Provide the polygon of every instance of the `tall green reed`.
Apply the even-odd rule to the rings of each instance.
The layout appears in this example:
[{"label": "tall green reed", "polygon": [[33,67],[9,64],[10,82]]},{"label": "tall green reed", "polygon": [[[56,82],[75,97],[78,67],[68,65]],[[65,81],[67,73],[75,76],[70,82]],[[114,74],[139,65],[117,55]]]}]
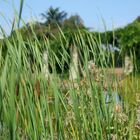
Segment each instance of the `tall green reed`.
[{"label": "tall green reed", "polygon": [[[0,48],[7,47],[5,52],[1,49],[1,59],[2,61],[0,71],[0,96],[1,100],[0,107],[1,112],[0,117],[1,126],[0,131],[6,131],[6,134],[9,139],[73,139],[100,139],[110,139],[113,137],[117,137],[117,139],[122,139],[126,138],[131,139],[136,135],[138,139],[138,134],[135,134],[135,128],[130,126],[134,125],[136,119],[134,108],[128,111],[124,109],[124,112],[119,113],[114,111],[114,106],[116,102],[112,95],[110,98],[110,103],[106,104],[106,99],[104,86],[110,79],[105,80],[107,76],[105,69],[108,68],[114,68],[114,56],[111,51],[106,52],[103,48],[100,34],[94,34],[86,30],[82,30],[78,29],[73,32],[66,33],[59,29],[60,30],[55,39],[46,39],[45,35],[39,40],[32,25],[30,25],[32,36],[28,36],[25,40],[20,30],[15,30],[14,34],[10,37],[3,39],[4,44]],[[78,66],[79,68],[79,73],[77,73],[77,79],[70,81],[68,77],[64,80],[63,76],[65,75],[65,64],[70,66],[71,60],[71,55],[69,52],[71,44],[72,46],[77,47],[79,58]],[[50,73],[48,79],[46,79],[42,70],[43,69],[42,54],[44,50],[48,51]],[[89,60],[93,59],[98,71],[95,73],[91,73],[88,67]],[[109,82],[109,84],[106,91],[113,95],[114,90]],[[112,57],[110,64],[108,64],[108,57]],[[58,71],[58,65],[61,70],[61,77]],[[85,77],[81,74],[81,70],[85,72]],[[123,114],[125,118],[119,118]],[[55,49],[58,45],[60,50]],[[99,74],[99,80],[96,79]],[[116,80],[114,76],[112,81]],[[66,84],[65,88],[62,87]],[[20,19],[21,17],[21,11],[20,13]],[[116,92],[119,92],[118,88]]]}]

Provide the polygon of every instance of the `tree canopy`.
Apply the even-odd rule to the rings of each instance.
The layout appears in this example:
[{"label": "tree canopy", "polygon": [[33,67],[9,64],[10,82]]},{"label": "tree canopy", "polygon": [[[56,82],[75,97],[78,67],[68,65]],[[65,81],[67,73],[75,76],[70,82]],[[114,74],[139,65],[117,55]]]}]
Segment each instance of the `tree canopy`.
[{"label": "tree canopy", "polygon": [[71,29],[81,28],[85,28],[84,23],[82,19],[79,15],[74,15],[70,16],[67,20],[66,18],[63,23],[63,28],[66,30],[70,29],[73,30]]},{"label": "tree canopy", "polygon": [[53,8],[52,6],[47,10],[49,11],[45,11],[47,12],[41,14],[42,18],[45,19],[45,23],[47,26],[56,27],[57,25],[61,26],[63,22],[66,18],[67,17],[67,13],[64,11],[59,11],[61,10],[57,7],[58,8]]},{"label": "tree canopy", "polygon": [[140,55],[140,16],[138,17],[131,23],[122,28],[115,29],[114,31],[109,31],[102,33],[101,34],[101,39],[103,43],[107,43],[112,44],[116,46],[121,49],[121,55],[123,56],[124,54],[131,55],[131,54],[136,57],[136,61],[135,61],[138,68],[140,67],[140,61],[139,63]]}]

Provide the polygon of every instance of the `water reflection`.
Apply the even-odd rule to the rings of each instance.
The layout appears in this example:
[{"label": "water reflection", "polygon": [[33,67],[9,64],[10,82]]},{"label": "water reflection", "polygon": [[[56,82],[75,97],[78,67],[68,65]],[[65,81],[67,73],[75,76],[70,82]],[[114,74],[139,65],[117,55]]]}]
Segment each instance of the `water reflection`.
[{"label": "water reflection", "polygon": [[109,112],[110,108],[113,112],[114,109],[115,112],[119,112],[122,111],[123,107],[123,100],[119,93],[116,91],[111,91],[113,92],[106,91],[105,93],[104,91],[105,97],[105,102]]},{"label": "water reflection", "polygon": [[118,92],[113,92],[111,93],[107,91],[104,92],[105,96],[105,100],[106,104],[108,104],[112,102],[113,102],[117,104],[121,104],[122,100],[122,99]]}]

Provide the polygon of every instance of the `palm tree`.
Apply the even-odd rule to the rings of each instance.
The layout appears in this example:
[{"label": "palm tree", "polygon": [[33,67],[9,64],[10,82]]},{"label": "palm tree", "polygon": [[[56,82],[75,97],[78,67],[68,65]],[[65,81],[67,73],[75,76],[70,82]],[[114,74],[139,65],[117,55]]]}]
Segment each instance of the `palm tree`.
[{"label": "palm tree", "polygon": [[45,23],[48,27],[48,25],[51,26],[56,26],[58,24],[60,26],[61,26],[63,22],[66,18],[67,17],[67,13],[64,11],[62,11],[60,12],[59,8],[55,8],[51,7],[47,10],[49,11],[45,11],[47,12],[41,14],[42,18],[46,20]]}]

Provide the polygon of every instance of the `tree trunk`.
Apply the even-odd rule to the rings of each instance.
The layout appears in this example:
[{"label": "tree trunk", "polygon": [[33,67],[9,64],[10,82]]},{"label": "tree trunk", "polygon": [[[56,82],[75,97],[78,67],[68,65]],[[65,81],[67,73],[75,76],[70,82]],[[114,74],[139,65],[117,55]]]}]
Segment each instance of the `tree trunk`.
[{"label": "tree trunk", "polygon": [[78,50],[76,46],[72,45],[71,48],[70,52],[71,54],[71,61],[69,73],[69,80],[74,80],[78,78],[78,71],[79,73],[78,67],[79,61]]}]

